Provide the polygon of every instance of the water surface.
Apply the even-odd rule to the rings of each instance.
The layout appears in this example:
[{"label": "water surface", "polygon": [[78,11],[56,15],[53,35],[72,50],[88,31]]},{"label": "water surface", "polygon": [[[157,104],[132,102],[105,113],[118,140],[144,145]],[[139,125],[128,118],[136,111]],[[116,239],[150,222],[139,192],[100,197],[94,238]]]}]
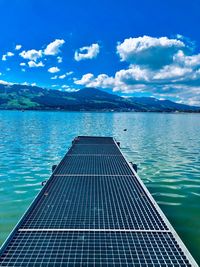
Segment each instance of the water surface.
[{"label": "water surface", "polygon": [[29,111],[25,112],[15,111],[0,111],[0,232],[0,243],[2,243],[41,188],[41,181],[48,179],[51,172],[51,166],[58,163],[66,152],[73,138],[78,135],[94,135],[113,136],[121,142],[121,147],[128,160],[137,163],[139,168],[138,173],[194,257],[200,265],[200,140],[200,114],[171,114],[149,113],[100,113],[78,112],[39,112]]}]

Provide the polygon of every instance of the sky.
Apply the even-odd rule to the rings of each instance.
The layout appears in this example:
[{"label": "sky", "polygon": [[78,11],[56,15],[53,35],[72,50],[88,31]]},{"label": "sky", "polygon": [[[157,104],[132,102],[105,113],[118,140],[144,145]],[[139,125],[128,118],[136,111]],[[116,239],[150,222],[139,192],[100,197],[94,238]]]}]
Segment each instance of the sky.
[{"label": "sky", "polygon": [[200,0],[170,0],[166,1],[150,0],[97,1],[43,0],[0,0],[0,84],[10,84],[17,83],[35,85],[56,90],[71,92],[86,87],[94,87],[126,97],[135,96],[149,96],[161,99],[169,99],[181,103],[200,106],[200,36],[199,32],[200,16]]}]

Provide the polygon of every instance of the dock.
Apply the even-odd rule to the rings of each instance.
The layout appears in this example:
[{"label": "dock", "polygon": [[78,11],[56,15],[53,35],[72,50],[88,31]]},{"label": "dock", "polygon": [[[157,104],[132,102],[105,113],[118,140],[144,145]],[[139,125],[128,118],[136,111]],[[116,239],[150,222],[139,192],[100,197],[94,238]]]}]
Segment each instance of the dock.
[{"label": "dock", "polygon": [[115,139],[111,137],[78,136],[72,141],[72,145],[58,165],[54,166],[52,174],[3,245],[0,251],[0,266],[38,266],[50,266],[54,267],[79,266],[135,266],[139,267],[146,266],[191,266],[196,267],[198,266],[194,259],[181,240],[178,235],[145,186],[131,164],[127,161]]}]

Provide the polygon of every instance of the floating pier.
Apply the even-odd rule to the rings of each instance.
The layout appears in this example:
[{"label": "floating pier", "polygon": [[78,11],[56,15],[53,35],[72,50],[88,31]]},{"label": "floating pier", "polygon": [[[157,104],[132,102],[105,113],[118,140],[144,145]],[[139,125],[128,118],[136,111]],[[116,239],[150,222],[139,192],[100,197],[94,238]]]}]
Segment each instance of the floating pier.
[{"label": "floating pier", "polygon": [[124,157],[117,142],[112,137],[91,137],[81,136],[74,139],[71,147],[58,166],[54,166],[53,173],[31,205],[3,245],[0,252],[0,266],[53,266],[132,266],[198,266],[193,258],[141,180],[132,166]]}]

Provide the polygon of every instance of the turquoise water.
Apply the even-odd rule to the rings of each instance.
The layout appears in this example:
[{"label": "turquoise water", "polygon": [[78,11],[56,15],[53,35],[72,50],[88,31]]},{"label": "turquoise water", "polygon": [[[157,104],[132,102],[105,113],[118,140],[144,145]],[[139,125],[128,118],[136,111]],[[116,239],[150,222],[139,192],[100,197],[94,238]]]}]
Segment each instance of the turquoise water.
[{"label": "turquoise water", "polygon": [[[200,143],[200,114],[170,114],[148,113],[111,113],[39,112],[29,111],[25,112],[11,111],[0,111],[0,232],[0,242],[2,243],[41,188],[41,182],[49,177],[52,165],[59,162],[70,145],[73,138],[78,135],[100,135],[113,136],[120,141],[123,151],[129,160],[137,163],[139,168],[138,173],[192,254],[200,265]],[[127,127],[127,131],[122,130]]]}]

